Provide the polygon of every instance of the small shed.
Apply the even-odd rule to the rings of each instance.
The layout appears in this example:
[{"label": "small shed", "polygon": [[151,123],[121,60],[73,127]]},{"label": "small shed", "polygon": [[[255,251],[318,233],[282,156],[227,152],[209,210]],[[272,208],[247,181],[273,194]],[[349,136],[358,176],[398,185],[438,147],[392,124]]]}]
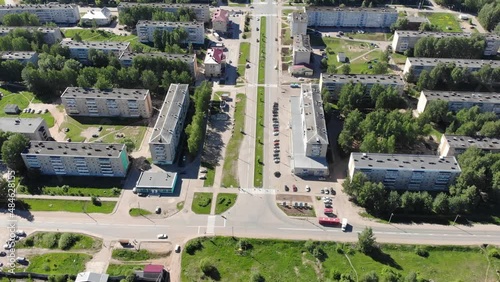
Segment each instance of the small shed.
[{"label": "small shed", "polygon": [[347,58],[343,52],[339,52],[337,55],[337,58],[338,62],[342,63],[346,63],[347,62]]},{"label": "small shed", "polygon": [[7,114],[16,114],[16,115],[20,113],[20,109],[19,109],[18,105],[14,104],[7,104],[4,108],[4,112]]},{"label": "small shed", "polygon": [[469,19],[468,15],[464,14],[460,14],[459,17],[461,20],[468,20]]}]

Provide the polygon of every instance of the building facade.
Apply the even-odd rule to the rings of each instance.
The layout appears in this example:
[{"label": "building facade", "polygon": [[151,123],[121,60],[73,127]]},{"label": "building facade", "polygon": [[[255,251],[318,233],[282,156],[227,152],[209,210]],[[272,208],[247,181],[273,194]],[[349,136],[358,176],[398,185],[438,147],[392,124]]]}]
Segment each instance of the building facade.
[{"label": "building facade", "polygon": [[[468,38],[472,37],[473,33],[459,33],[437,32],[424,32],[404,30],[403,31],[397,30],[394,34],[392,45],[393,52],[405,52],[406,50],[414,48],[416,44],[421,38],[428,37],[438,38],[438,39],[451,37],[460,38]],[[496,55],[500,46],[500,36],[492,34],[483,34],[486,44],[483,55],[488,56],[492,56]]]},{"label": "building facade", "polygon": [[373,85],[377,84],[381,85],[385,87],[393,87],[398,90],[401,95],[404,90],[405,84],[404,80],[400,76],[390,75],[367,75],[363,74],[353,75],[346,75],[328,74],[322,73],[320,79],[321,90],[323,91],[323,87],[327,89],[334,100],[338,99],[338,95],[343,85],[350,83],[356,84],[360,83],[366,86],[368,95],[370,90]]},{"label": "building facade", "polygon": [[153,161],[154,164],[165,165],[172,164],[174,161],[177,153],[177,149],[184,125],[184,123],[190,100],[188,84],[171,84],[165,98],[149,142],[149,146]]},{"label": "building facade", "polygon": [[295,175],[304,176],[312,175],[317,176],[325,176],[329,175],[328,164],[326,160],[326,155],[329,144],[324,116],[322,99],[319,85],[315,84],[302,84],[300,96],[291,97],[291,110],[292,134],[291,138],[292,144],[292,162],[291,160],[292,171]]},{"label": "building facade", "polygon": [[5,36],[7,35],[14,30],[18,29],[41,32],[43,35],[44,43],[51,45],[57,43],[63,39],[62,33],[58,27],[20,27],[4,26],[0,26],[0,36]]},{"label": "building facade", "polygon": [[448,107],[449,111],[456,112],[460,111],[462,109],[469,109],[477,105],[482,112],[493,112],[500,116],[500,93],[480,92],[473,92],[435,91],[423,90],[420,95],[417,106],[417,112],[422,113],[424,112],[428,104],[432,101],[440,100],[448,102]]},{"label": "building facade", "polygon": [[307,31],[308,19],[307,13],[306,13],[302,11],[294,11],[293,13],[289,14],[288,19],[290,23],[291,35],[291,37],[294,37],[298,35],[306,35]]},{"label": "building facade", "polygon": [[468,148],[473,146],[478,148],[487,153],[500,153],[500,139],[496,138],[478,137],[473,137],[458,135],[445,135],[443,134],[441,138],[440,143],[438,148],[438,152],[439,156],[457,156],[465,152]]},{"label": "building facade", "polygon": [[154,33],[156,30],[161,31],[166,31],[171,32],[176,29],[182,28],[186,31],[188,35],[186,39],[180,43],[204,44],[204,24],[201,22],[176,22],[154,21],[139,21],[136,26],[137,32],[138,37],[140,42],[146,43],[154,41]]},{"label": "building facade", "polygon": [[61,101],[65,108],[68,115],[75,116],[89,116],[112,117],[141,118],[147,118],[151,117],[153,109],[149,90],[145,89],[122,89],[118,88],[103,90],[92,88],[68,87],[61,96]]},{"label": "building facade", "polygon": [[21,155],[27,168],[38,170],[45,175],[78,176],[111,177],[125,177],[129,166],[129,161],[125,145],[121,144],[89,143],[80,143],[45,141],[31,141],[29,145]]},{"label": "building facade", "polygon": [[108,8],[104,7],[102,8],[95,8],[89,9],[85,15],[81,17],[81,23],[85,25],[90,26],[95,22],[98,26],[106,26],[110,24],[112,19],[112,15],[110,10]]},{"label": "building facade", "polygon": [[382,182],[386,188],[398,190],[423,191],[447,191],[450,185],[452,185],[461,172],[461,169],[455,157],[441,157],[434,155],[416,155],[394,154],[356,153],[351,153],[348,168],[348,172],[351,179],[356,172],[361,172],[365,174],[371,182]]},{"label": "building facade", "polygon": [[47,141],[51,136],[48,125],[43,118],[22,118],[0,117],[0,130],[5,132],[9,132],[18,133],[23,135],[30,140]]},{"label": "building facade", "polygon": [[296,35],[293,39],[293,65],[304,64],[309,64],[310,62],[311,55],[312,51],[312,47],[311,47],[309,35]]},{"label": "building facade", "polygon": [[489,64],[492,68],[496,68],[500,67],[500,61],[488,60],[466,59],[432,58],[422,58],[408,57],[406,61],[403,72],[403,76],[411,73],[414,77],[418,77],[423,70],[430,71],[436,66],[440,63],[447,64],[452,64],[458,67],[467,68],[470,72],[478,71],[482,67]]},{"label": "building facade", "polygon": [[130,51],[130,42],[98,42],[86,41],[80,42],[72,40],[68,40],[64,39],[66,40],[61,41],[61,46],[69,49],[70,53],[70,57],[84,64],[89,63],[89,53],[90,49],[101,51],[107,54],[111,52],[115,54],[118,59],[125,51]]},{"label": "building facade", "polygon": [[308,19],[308,26],[323,27],[325,26],[330,27],[342,27],[365,28],[389,28],[394,23],[395,23],[398,17],[398,13],[395,9],[389,8],[363,8],[343,7],[345,8],[333,7],[310,6],[305,8]]},{"label": "building facade", "polygon": [[158,172],[145,171],[141,173],[134,189],[134,193],[149,195],[169,195],[174,194],[177,183],[177,173],[173,172],[164,171]]},{"label": "building facade", "polygon": [[125,51],[119,58],[121,65],[125,67],[129,67],[133,65],[133,61],[135,57],[141,57],[156,58],[160,57],[164,58],[168,60],[178,60],[182,61],[187,64],[188,64],[190,71],[193,75],[197,74],[198,70],[196,58],[196,54],[173,54],[161,52],[141,53],[137,53]]},{"label": "building facade", "polygon": [[0,56],[1,60],[15,60],[20,62],[23,64],[31,63],[36,64],[38,61],[38,54],[37,52],[29,51],[8,51],[6,52],[0,52]]},{"label": "building facade", "polygon": [[194,11],[195,15],[197,21],[202,22],[208,23],[210,20],[210,12],[208,4],[177,4],[155,3],[140,3],[124,2],[120,2],[118,6],[118,13],[128,8],[138,6],[145,6],[158,8],[163,10],[167,12],[175,13],[181,8],[188,8]]},{"label": "building facade", "polygon": [[0,5],[0,22],[2,22],[4,16],[8,14],[15,14],[28,13],[36,15],[41,23],[50,23],[52,22],[58,24],[74,24],[79,22],[80,18],[79,10],[77,5],[52,3],[47,4],[41,4],[19,5]]},{"label": "building facade", "polygon": [[223,71],[225,68],[225,57],[223,48],[217,47],[213,47],[208,49],[207,50],[207,51],[204,62],[205,72],[205,76],[206,78],[215,77],[219,77],[222,75]]},{"label": "building facade", "polygon": [[221,9],[216,9],[212,15],[212,26],[213,30],[219,33],[226,33],[228,28],[229,22],[229,13],[227,10]]}]

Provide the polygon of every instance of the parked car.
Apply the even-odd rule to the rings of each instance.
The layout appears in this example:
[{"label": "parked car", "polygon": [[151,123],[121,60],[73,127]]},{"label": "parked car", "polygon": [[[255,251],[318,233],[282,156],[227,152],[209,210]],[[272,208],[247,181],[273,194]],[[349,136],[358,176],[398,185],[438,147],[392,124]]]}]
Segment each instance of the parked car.
[{"label": "parked car", "polygon": [[48,113],[50,111],[48,109],[44,109],[44,113]]},{"label": "parked car", "polygon": [[2,257],[6,256],[6,252],[2,251],[1,253],[0,251],[0,257]]},{"label": "parked car", "polygon": [[200,176],[199,179],[204,180],[207,178],[206,175],[207,174],[204,174]]},{"label": "parked car", "polygon": [[285,192],[286,190],[288,192],[289,191],[289,187],[286,185],[284,185]]},{"label": "parked car", "polygon": [[276,164],[280,163],[280,159],[279,158],[275,158],[274,161]]},{"label": "parked car", "polygon": [[330,189],[330,193],[333,195],[337,194],[336,193],[336,192],[333,188],[332,186]]},{"label": "parked car", "polygon": [[37,110],[39,111],[36,113],[41,114],[42,114],[43,110],[39,109],[41,110]]},{"label": "parked car", "polygon": [[279,132],[274,132],[273,134],[274,136],[278,136],[279,134]]},{"label": "parked car", "polygon": [[157,206],[155,210],[156,215],[157,214],[160,214],[161,212],[161,207]]},{"label": "parked car", "polygon": [[320,190],[321,194],[324,194],[326,192],[324,191],[326,190],[322,189]]},{"label": "parked car", "polygon": [[295,184],[293,186],[293,191],[295,192],[299,191],[298,190]]},{"label": "parked car", "polygon": [[168,238],[167,234],[158,234],[157,237],[157,239],[167,239]]},{"label": "parked car", "polygon": [[180,253],[181,249],[181,246],[177,244],[175,247],[175,249],[174,249],[176,253]]},{"label": "parked car", "polygon": [[200,173],[206,173],[209,171],[207,169],[204,169],[200,170]]},{"label": "parked car", "polygon": [[16,262],[21,263],[23,263],[27,261],[28,260],[24,257],[17,257],[16,260]]},{"label": "parked car", "polygon": [[327,189],[325,189],[325,194],[329,194],[329,190]]},{"label": "parked car", "polygon": [[310,192],[311,190],[312,189],[308,186],[306,186],[305,190],[307,191],[305,192]]}]

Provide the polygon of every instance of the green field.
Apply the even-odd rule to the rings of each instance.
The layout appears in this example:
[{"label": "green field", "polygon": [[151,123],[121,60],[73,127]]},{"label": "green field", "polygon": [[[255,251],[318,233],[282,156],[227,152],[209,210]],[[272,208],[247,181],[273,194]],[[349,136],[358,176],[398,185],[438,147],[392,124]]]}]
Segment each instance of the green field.
[{"label": "green field", "polygon": [[388,41],[390,36],[393,34],[389,33],[378,33],[380,32],[359,33],[353,32],[355,33],[345,33],[346,38],[347,37],[351,37],[355,39],[367,40],[378,41]]},{"label": "green field", "polygon": [[133,49],[137,46],[144,48],[144,50],[148,52],[154,49],[147,45],[143,44],[138,41],[138,37],[135,35],[128,35],[124,36],[102,30],[98,30],[94,31],[90,29],[66,29],[62,31],[66,38],[73,38],[78,32],[83,41],[105,41],[126,42],[130,42],[132,49]]},{"label": "green field", "polygon": [[92,256],[86,254],[74,253],[50,253],[48,254],[36,255],[32,257],[28,257],[29,265],[26,269],[27,272],[30,272],[44,274],[71,274],[75,275],[85,270],[85,263],[90,260]]},{"label": "green field", "polygon": [[108,214],[112,212],[117,202],[109,202],[103,201],[100,206],[93,205],[91,201],[75,200],[69,200],[35,199],[23,199],[19,201],[24,207],[31,211],[57,211],[74,212],[97,213],[103,213]]},{"label": "green field", "polygon": [[449,13],[419,13],[420,16],[423,16],[428,18],[431,24],[438,26],[439,29],[444,32],[462,32],[462,30],[455,14]]},{"label": "green field", "polygon": [[122,189],[106,188],[80,187],[68,187],[66,191],[62,186],[47,186],[43,187],[38,191],[31,191],[18,189],[18,192],[22,194],[48,195],[74,196],[91,197],[89,196],[104,197],[119,197]]},{"label": "green field", "polygon": [[201,165],[202,167],[207,169],[206,178],[203,185],[205,187],[212,187],[214,183],[215,173],[215,169],[217,168],[213,165],[209,163],[205,162],[201,162]]},{"label": "green field", "polygon": [[239,152],[244,135],[245,121],[246,98],[245,94],[239,93],[236,97],[234,120],[235,125],[234,126],[235,130],[226,147],[226,154],[224,160],[222,175],[222,181],[221,185],[224,187],[240,187],[238,179],[238,166]]},{"label": "green field", "polygon": [[126,275],[134,271],[135,270],[142,270],[144,269],[144,265],[132,264],[109,264],[106,273],[110,275],[111,276],[115,276]]},{"label": "green field", "polygon": [[129,211],[129,215],[133,217],[134,217],[149,215],[152,213],[150,211],[138,208],[131,208]]},{"label": "green field", "polygon": [[257,100],[257,112],[256,125],[255,148],[255,153],[254,176],[254,187],[262,187],[263,183],[263,175],[264,165],[263,161],[264,137],[264,130],[265,92],[265,87],[259,86],[257,90],[258,91]]},{"label": "green field", "polygon": [[[329,242],[319,243],[319,247],[327,254],[319,260],[313,257],[305,248],[305,241],[294,241],[245,239],[252,246],[243,252],[238,251],[238,239],[226,237],[214,237],[203,240],[202,248],[191,255],[183,251],[182,266],[182,281],[198,281],[202,275],[199,262],[208,259],[216,269],[220,277],[220,281],[241,281],[241,277],[250,277],[252,273],[259,273],[268,281],[339,281],[334,279],[335,274],[351,274],[354,281],[365,281],[361,279],[369,271],[375,271],[380,277],[383,269],[391,270],[402,275],[401,282],[411,272],[418,273],[418,279],[428,279],[423,281],[445,282],[452,281],[496,281],[497,277],[496,271],[500,270],[500,259],[490,257],[488,264],[488,259],[484,252],[478,248],[452,247],[424,247],[429,253],[429,257],[422,257],[416,254],[414,246],[382,245],[382,254],[373,258],[356,251],[354,246],[349,244]],[[356,279],[353,268],[360,279]],[[391,281],[381,279],[378,281]]]},{"label": "green field", "polygon": [[265,82],[265,76],[266,54],[266,43],[267,39],[265,33],[266,35],[266,17],[261,17],[260,22],[260,33],[259,52],[260,56],[259,54],[258,75],[258,84],[264,84]]},{"label": "green field", "polygon": [[393,53],[390,55],[396,64],[404,64],[406,63],[406,59],[407,57],[402,54],[394,53]]},{"label": "green field", "polygon": [[16,243],[16,248],[30,248],[53,249],[61,249],[59,242],[62,234],[67,234],[72,237],[71,244],[64,250],[99,250],[102,246],[102,240],[100,239],[83,234],[77,233],[44,232],[36,232],[32,234]]},{"label": "green field", "polygon": [[217,201],[215,210],[215,214],[220,214],[226,211],[232,207],[236,202],[237,198],[237,194],[229,193],[219,193],[217,196]]},{"label": "green field", "polygon": [[138,250],[118,249],[114,249],[112,252],[112,258],[117,260],[124,261],[142,261],[157,258],[163,255],[164,254],[158,253],[153,253],[147,250]]},{"label": "green field", "polygon": [[245,77],[246,65],[246,59],[249,58],[250,48],[250,43],[248,42],[244,42],[240,43],[240,54],[238,62],[238,70],[237,70],[239,77]]},{"label": "green field", "polygon": [[34,103],[42,103],[37,99],[36,99],[32,93],[23,91],[24,92],[14,93],[10,92],[4,89],[0,88],[0,90],[3,94],[3,98],[0,101],[0,117],[12,117],[31,118],[42,117],[46,121],[48,128],[54,126],[54,120],[53,116],[49,113],[38,114],[24,113],[21,112],[19,115],[14,115],[4,113],[4,107],[8,104],[14,104],[18,105],[18,106],[21,111],[29,106],[30,101]]},{"label": "green field", "polygon": [[212,203],[213,193],[207,192],[195,192],[192,204],[192,211],[197,214],[210,214],[211,208]]}]

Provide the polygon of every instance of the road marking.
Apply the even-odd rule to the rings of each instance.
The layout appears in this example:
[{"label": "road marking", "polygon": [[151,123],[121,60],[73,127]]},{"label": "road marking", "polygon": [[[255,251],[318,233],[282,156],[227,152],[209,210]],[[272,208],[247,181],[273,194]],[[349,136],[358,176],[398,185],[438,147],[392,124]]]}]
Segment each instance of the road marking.
[{"label": "road marking", "polygon": [[214,234],[215,228],[215,224],[216,216],[208,216],[207,225],[206,235],[207,234]]},{"label": "road marking", "polygon": [[326,230],[318,229],[313,229],[297,228],[277,228],[280,230],[285,230],[300,231],[324,231]]},{"label": "road marking", "polygon": [[275,189],[271,189],[253,188],[240,188],[240,194],[246,193],[249,194],[254,195],[258,195],[267,194],[274,195],[276,194],[276,190]]}]

